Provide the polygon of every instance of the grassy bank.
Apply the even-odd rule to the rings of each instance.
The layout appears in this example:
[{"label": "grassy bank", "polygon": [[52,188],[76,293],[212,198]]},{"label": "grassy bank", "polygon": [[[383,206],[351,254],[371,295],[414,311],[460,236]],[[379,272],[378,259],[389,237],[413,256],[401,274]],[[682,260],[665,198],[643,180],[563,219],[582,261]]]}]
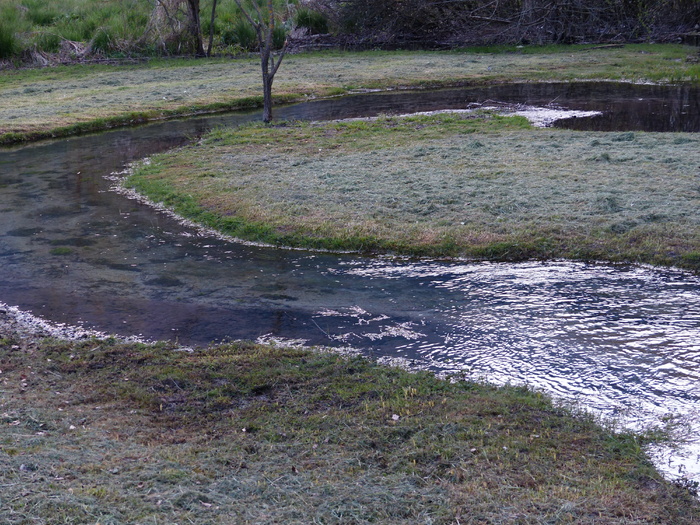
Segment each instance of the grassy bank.
[{"label": "grassy bank", "polygon": [[[258,58],[251,57],[238,59],[156,60],[143,64],[119,66],[95,65],[75,65],[48,69],[4,71],[0,76],[0,144],[51,136],[60,136],[162,118],[254,106],[261,103],[261,84]],[[336,52],[289,55],[275,78],[274,94],[278,102],[345,93],[360,89],[390,89],[406,87],[433,87],[494,82],[588,79],[609,79],[633,81],[700,81],[700,65],[686,59],[697,52],[695,48],[672,45],[630,45],[618,48],[597,48],[590,46],[555,46],[543,48],[499,48],[446,52]]]},{"label": "grassy bank", "polygon": [[700,507],[687,492],[662,479],[647,461],[641,450],[646,438],[608,432],[589,419],[555,407],[541,395],[522,388],[495,388],[484,384],[440,381],[425,373],[414,374],[378,366],[364,359],[247,344],[226,345],[190,353],[162,343],[154,346],[95,340],[72,343],[50,340],[30,342],[7,333],[0,341],[0,518],[4,524],[47,523],[207,523],[343,523],[465,523],[690,524],[700,519]]},{"label": "grassy bank", "polygon": [[697,136],[690,134],[576,132],[551,129],[531,129],[525,120],[484,114],[423,116],[333,123],[285,123],[275,126],[251,125],[231,131],[217,130],[197,144],[152,159],[132,176],[127,184],[185,216],[234,236],[282,245],[440,256],[451,255],[517,260],[525,258],[565,258],[644,262],[700,270],[700,189],[697,178],[700,155]]}]

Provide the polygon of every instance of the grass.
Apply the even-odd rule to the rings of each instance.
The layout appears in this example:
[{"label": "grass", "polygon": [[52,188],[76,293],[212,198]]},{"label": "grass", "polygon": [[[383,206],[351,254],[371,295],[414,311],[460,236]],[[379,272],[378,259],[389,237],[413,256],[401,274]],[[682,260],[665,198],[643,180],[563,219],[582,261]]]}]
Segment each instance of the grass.
[{"label": "grass", "polygon": [[12,34],[16,42],[13,51],[4,55],[0,52],[0,58],[17,58],[21,51],[34,50],[49,53],[58,52],[63,41],[73,41],[85,44],[92,43],[93,48],[104,52],[121,51],[129,47],[136,47],[136,43],[146,30],[151,9],[147,2],[136,0],[128,0],[120,2],[108,2],[93,0],[24,0],[20,2],[0,0],[0,10],[5,21],[5,27],[8,33]]},{"label": "grass", "polygon": [[[132,123],[131,115],[138,115],[139,121],[247,107],[251,101],[260,104],[260,75],[258,58],[252,57],[238,59],[154,60],[144,64],[117,66],[77,65],[37,70],[7,70],[0,75],[0,144],[52,136],[59,136]],[[631,81],[699,81],[700,66],[685,59],[695,52],[694,48],[672,45],[630,45],[622,48],[593,49],[583,46],[551,46],[536,54],[517,49],[513,52],[474,53],[470,52],[340,52],[312,53],[288,56],[276,77],[274,91],[277,103],[308,98],[344,94],[354,90],[438,87],[495,82],[612,79]]]},{"label": "grass", "polygon": [[52,255],[57,255],[59,256],[64,255],[69,255],[73,253],[73,249],[66,247],[58,247],[50,249],[50,253]]},{"label": "grass", "polygon": [[7,525],[31,523],[199,523],[320,523],[333,524],[464,523],[691,524],[700,519],[699,503],[685,490],[662,479],[645,458],[642,446],[654,437],[614,433],[585,416],[554,405],[540,394],[521,387],[496,388],[482,383],[438,380],[428,373],[412,373],[376,365],[369,360],[320,352],[237,343],[188,352],[166,343],[154,345],[126,344],[111,340],[62,341],[54,340],[28,341],[8,332],[0,340],[0,518]]},{"label": "grass", "polygon": [[274,126],[255,124],[232,130],[216,130],[195,145],[154,157],[128,180],[130,186],[185,216],[236,237],[284,245],[438,256],[469,256],[511,260],[560,257],[673,265],[700,271],[700,189],[696,176],[700,158],[697,139],[693,134],[580,132],[550,129],[531,129],[524,119],[483,114],[426,116],[331,123],[284,123]]},{"label": "grass", "polygon": [[[128,344],[112,340],[32,341],[5,330],[0,335],[0,521],[9,525],[33,523],[223,523],[468,523],[691,524],[700,521],[700,507],[688,491],[662,479],[644,456],[643,445],[664,435],[619,434],[526,388],[438,380],[430,375],[377,366],[368,360],[318,352],[238,343],[188,352],[170,343]],[[293,244],[500,257],[549,256],[596,257],[670,263],[696,268],[700,262],[697,222],[697,144],[693,135],[598,134],[528,129],[523,120],[488,116],[482,118],[434,117],[316,125],[248,126],[234,133],[219,129],[198,145],[144,165],[132,182],[149,194],[206,223],[237,235]],[[4,72],[0,77],[0,119],[4,141],[70,134],[151,119],[257,104],[258,61],[156,61],[129,67],[90,66]],[[444,86],[472,82],[622,77],[629,80],[698,80],[697,67],[683,61],[690,49],[678,46],[626,47],[622,49],[556,48],[541,56],[510,49],[491,53],[329,53],[288,57],[276,83],[277,97],[324,96],[361,88]],[[60,245],[52,250],[57,257],[71,249]]]},{"label": "grass", "polygon": [[[22,52],[36,52],[66,58],[66,50],[61,47],[68,42],[74,42],[89,50],[88,57],[110,57],[157,56],[170,53],[181,55],[183,42],[170,35],[168,27],[160,27],[154,32],[153,2],[141,0],[123,0],[119,1],[89,0],[0,0],[0,59],[22,60]],[[245,43],[232,38],[233,27],[245,22],[235,2],[218,2],[217,15],[213,28],[210,20],[212,0],[200,0],[200,14],[204,40],[208,42],[209,33],[214,30],[214,53],[245,49]],[[183,8],[175,9],[170,5],[170,14],[182,24],[185,20]],[[276,1],[277,9],[283,11],[290,6]],[[163,40],[154,38],[156,32]]]}]

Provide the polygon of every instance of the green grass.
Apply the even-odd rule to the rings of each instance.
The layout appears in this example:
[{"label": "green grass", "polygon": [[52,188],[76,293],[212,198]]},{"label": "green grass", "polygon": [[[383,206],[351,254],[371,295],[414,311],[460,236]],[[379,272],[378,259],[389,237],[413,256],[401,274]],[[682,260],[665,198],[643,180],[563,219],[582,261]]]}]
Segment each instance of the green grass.
[{"label": "green grass", "polygon": [[466,523],[691,524],[700,519],[700,507],[688,492],[662,479],[645,458],[642,447],[653,437],[613,433],[585,416],[554,405],[543,395],[518,387],[498,388],[481,383],[440,381],[427,373],[414,373],[378,366],[366,359],[241,343],[186,352],[164,343],[156,345],[124,344],[109,339],[69,343],[50,339],[31,343],[8,332],[0,342],[0,486],[0,516],[2,523],[194,523],[198,524],[263,523],[393,524],[406,523]]},{"label": "green grass", "polygon": [[[239,59],[175,60],[156,60],[144,64],[119,66],[69,66],[37,70],[9,70],[0,75],[0,144],[99,129],[115,124],[128,125],[130,120],[124,115],[139,114],[148,120],[236,108],[261,95],[259,61],[252,57]],[[343,52],[313,53],[288,56],[275,79],[274,94],[277,102],[345,94],[358,89],[385,89],[439,87],[521,81],[557,81],[607,79],[634,81],[682,81],[699,82],[700,66],[685,59],[695,52],[694,48],[673,45],[631,46],[620,48],[589,49],[581,46],[556,46],[534,54],[520,50],[516,53],[426,52]]]},{"label": "green grass", "polygon": [[120,2],[107,2],[95,0],[53,0],[49,2],[41,0],[25,0],[18,2],[7,0],[0,0],[0,7],[7,31],[11,33],[15,40],[15,46],[10,55],[0,57],[18,56],[22,51],[31,50],[53,53],[59,52],[61,42],[68,41],[79,42],[86,45],[92,41],[94,50],[109,53],[131,50],[136,51],[138,47],[137,42],[146,30],[151,8],[148,3],[138,0],[128,0]]},{"label": "green grass", "polygon": [[[0,0],[0,59],[22,60],[22,55],[32,51],[45,53],[63,60],[70,59],[70,55],[62,46],[72,41],[89,50],[88,58],[99,56],[122,58],[132,56],[157,56],[165,52],[162,45],[154,40],[153,23],[152,17],[154,2],[139,0],[106,1],[102,0]],[[214,31],[215,52],[228,52],[245,48],[247,44],[234,48],[230,44],[244,44],[240,42],[227,42],[227,33],[244,19],[234,2],[219,2],[217,6],[217,17],[212,28],[210,20],[212,0],[202,0],[199,5],[204,39],[208,40],[209,32]],[[167,28],[159,26],[158,33],[171,45],[173,54],[181,54],[181,42],[168,42]],[[176,17],[183,23],[185,18],[181,14]],[[278,8],[282,9],[282,2],[275,1]]]},{"label": "green grass", "polygon": [[155,157],[136,171],[126,184],[180,214],[235,237],[283,245],[437,256],[463,256],[495,259],[560,258],[635,262],[678,266],[698,271],[697,254],[700,249],[700,189],[695,176],[700,157],[697,138],[693,134],[580,132],[550,129],[531,129],[524,119],[487,115],[443,115],[328,123],[284,123],[274,126],[255,124],[232,130],[216,130],[197,144]]},{"label": "green grass", "polygon": [[53,255],[58,256],[69,255],[73,253],[72,249],[68,247],[55,247],[50,250],[50,254]]}]

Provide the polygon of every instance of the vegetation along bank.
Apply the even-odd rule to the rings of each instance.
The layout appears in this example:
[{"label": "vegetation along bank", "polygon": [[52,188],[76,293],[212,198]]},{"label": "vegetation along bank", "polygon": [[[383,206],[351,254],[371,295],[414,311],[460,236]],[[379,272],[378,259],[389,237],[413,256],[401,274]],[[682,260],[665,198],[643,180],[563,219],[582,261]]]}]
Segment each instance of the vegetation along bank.
[{"label": "vegetation along bank", "polygon": [[242,524],[265,523],[308,524],[498,523],[503,524],[571,523],[582,524],[692,524],[700,521],[700,505],[685,488],[662,479],[642,453],[644,444],[664,434],[630,435],[603,428],[589,417],[555,406],[542,395],[517,387],[496,388],[482,383],[438,380],[428,373],[412,373],[337,354],[237,343],[190,352],[169,343],[147,345],[95,339],[73,342],[28,339],[4,327],[0,341],[0,521],[8,525],[74,523],[129,524],[144,523]]},{"label": "vegetation along bank", "polygon": [[76,61],[122,59],[190,54],[200,56],[231,54],[257,50],[256,25],[261,15],[267,26],[272,23],[271,44],[276,49],[286,47],[292,50],[332,47],[351,49],[403,48],[424,49],[451,49],[466,45],[618,43],[650,41],[674,43],[697,39],[700,7],[696,0],[627,0],[623,2],[604,0],[571,0],[556,2],[544,0],[472,0],[468,2],[437,2],[429,0],[406,0],[398,3],[381,0],[268,0],[255,7],[245,0],[0,0],[0,67],[31,63],[43,65]]}]

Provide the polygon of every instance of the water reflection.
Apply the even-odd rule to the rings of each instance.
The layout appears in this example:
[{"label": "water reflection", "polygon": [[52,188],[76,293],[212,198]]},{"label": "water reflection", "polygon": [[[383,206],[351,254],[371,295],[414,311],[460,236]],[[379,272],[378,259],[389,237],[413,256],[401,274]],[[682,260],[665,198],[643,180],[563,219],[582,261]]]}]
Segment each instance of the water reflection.
[{"label": "water reflection", "polygon": [[611,96],[609,87],[604,84],[594,83],[589,90],[579,84],[572,84],[567,92],[565,105],[577,109],[583,109],[602,112],[602,115],[590,119],[568,119],[559,122],[554,126],[571,129],[601,131],[631,131],[692,132],[700,131],[700,88],[687,85],[671,86],[621,84],[613,97]]},{"label": "water reflection", "polygon": [[[304,340],[312,344],[352,345],[376,356],[398,356],[444,372],[459,372],[500,382],[525,382],[607,413],[625,414],[629,421],[656,422],[667,412],[696,415],[700,406],[700,281],[679,272],[570,263],[478,264],[388,259],[277,250],[234,244],[195,232],[171,219],[109,190],[110,182],[103,177],[130,161],[180,144],[214,126],[238,124],[259,117],[252,112],[174,122],[0,151],[0,300],[56,322],[81,325],[124,335],[139,334],[155,339],[178,339],[185,344],[205,344],[212,340],[275,337]],[[279,118],[338,118],[364,114],[453,108],[490,100],[535,104],[551,101],[577,109],[601,109],[607,96],[591,83],[584,86],[511,86],[510,100],[500,85],[478,95],[466,89],[434,93],[367,95],[279,108]],[[697,89],[676,88],[679,94],[666,117],[650,121],[698,128]],[[700,460],[675,455],[667,459],[675,470],[680,464],[700,480]],[[641,90],[658,93],[653,85],[629,88],[637,99]],[[685,118],[685,105],[695,108],[694,116]],[[688,454],[700,454],[697,444],[684,450]],[[634,111],[638,122],[648,122]]]},{"label": "water reflection", "polygon": [[509,84],[412,93],[399,92],[359,95],[324,101],[311,105],[300,105],[294,110],[295,118],[313,119],[324,118],[344,118],[396,113],[398,106],[404,112],[415,112],[445,109],[459,109],[481,105],[508,105],[519,104],[532,106],[563,107],[575,110],[603,112],[599,117],[567,119],[556,122],[555,127],[581,130],[602,131],[628,131],[695,132],[700,131],[700,87],[689,85],[643,85],[602,82],[580,83]]}]

